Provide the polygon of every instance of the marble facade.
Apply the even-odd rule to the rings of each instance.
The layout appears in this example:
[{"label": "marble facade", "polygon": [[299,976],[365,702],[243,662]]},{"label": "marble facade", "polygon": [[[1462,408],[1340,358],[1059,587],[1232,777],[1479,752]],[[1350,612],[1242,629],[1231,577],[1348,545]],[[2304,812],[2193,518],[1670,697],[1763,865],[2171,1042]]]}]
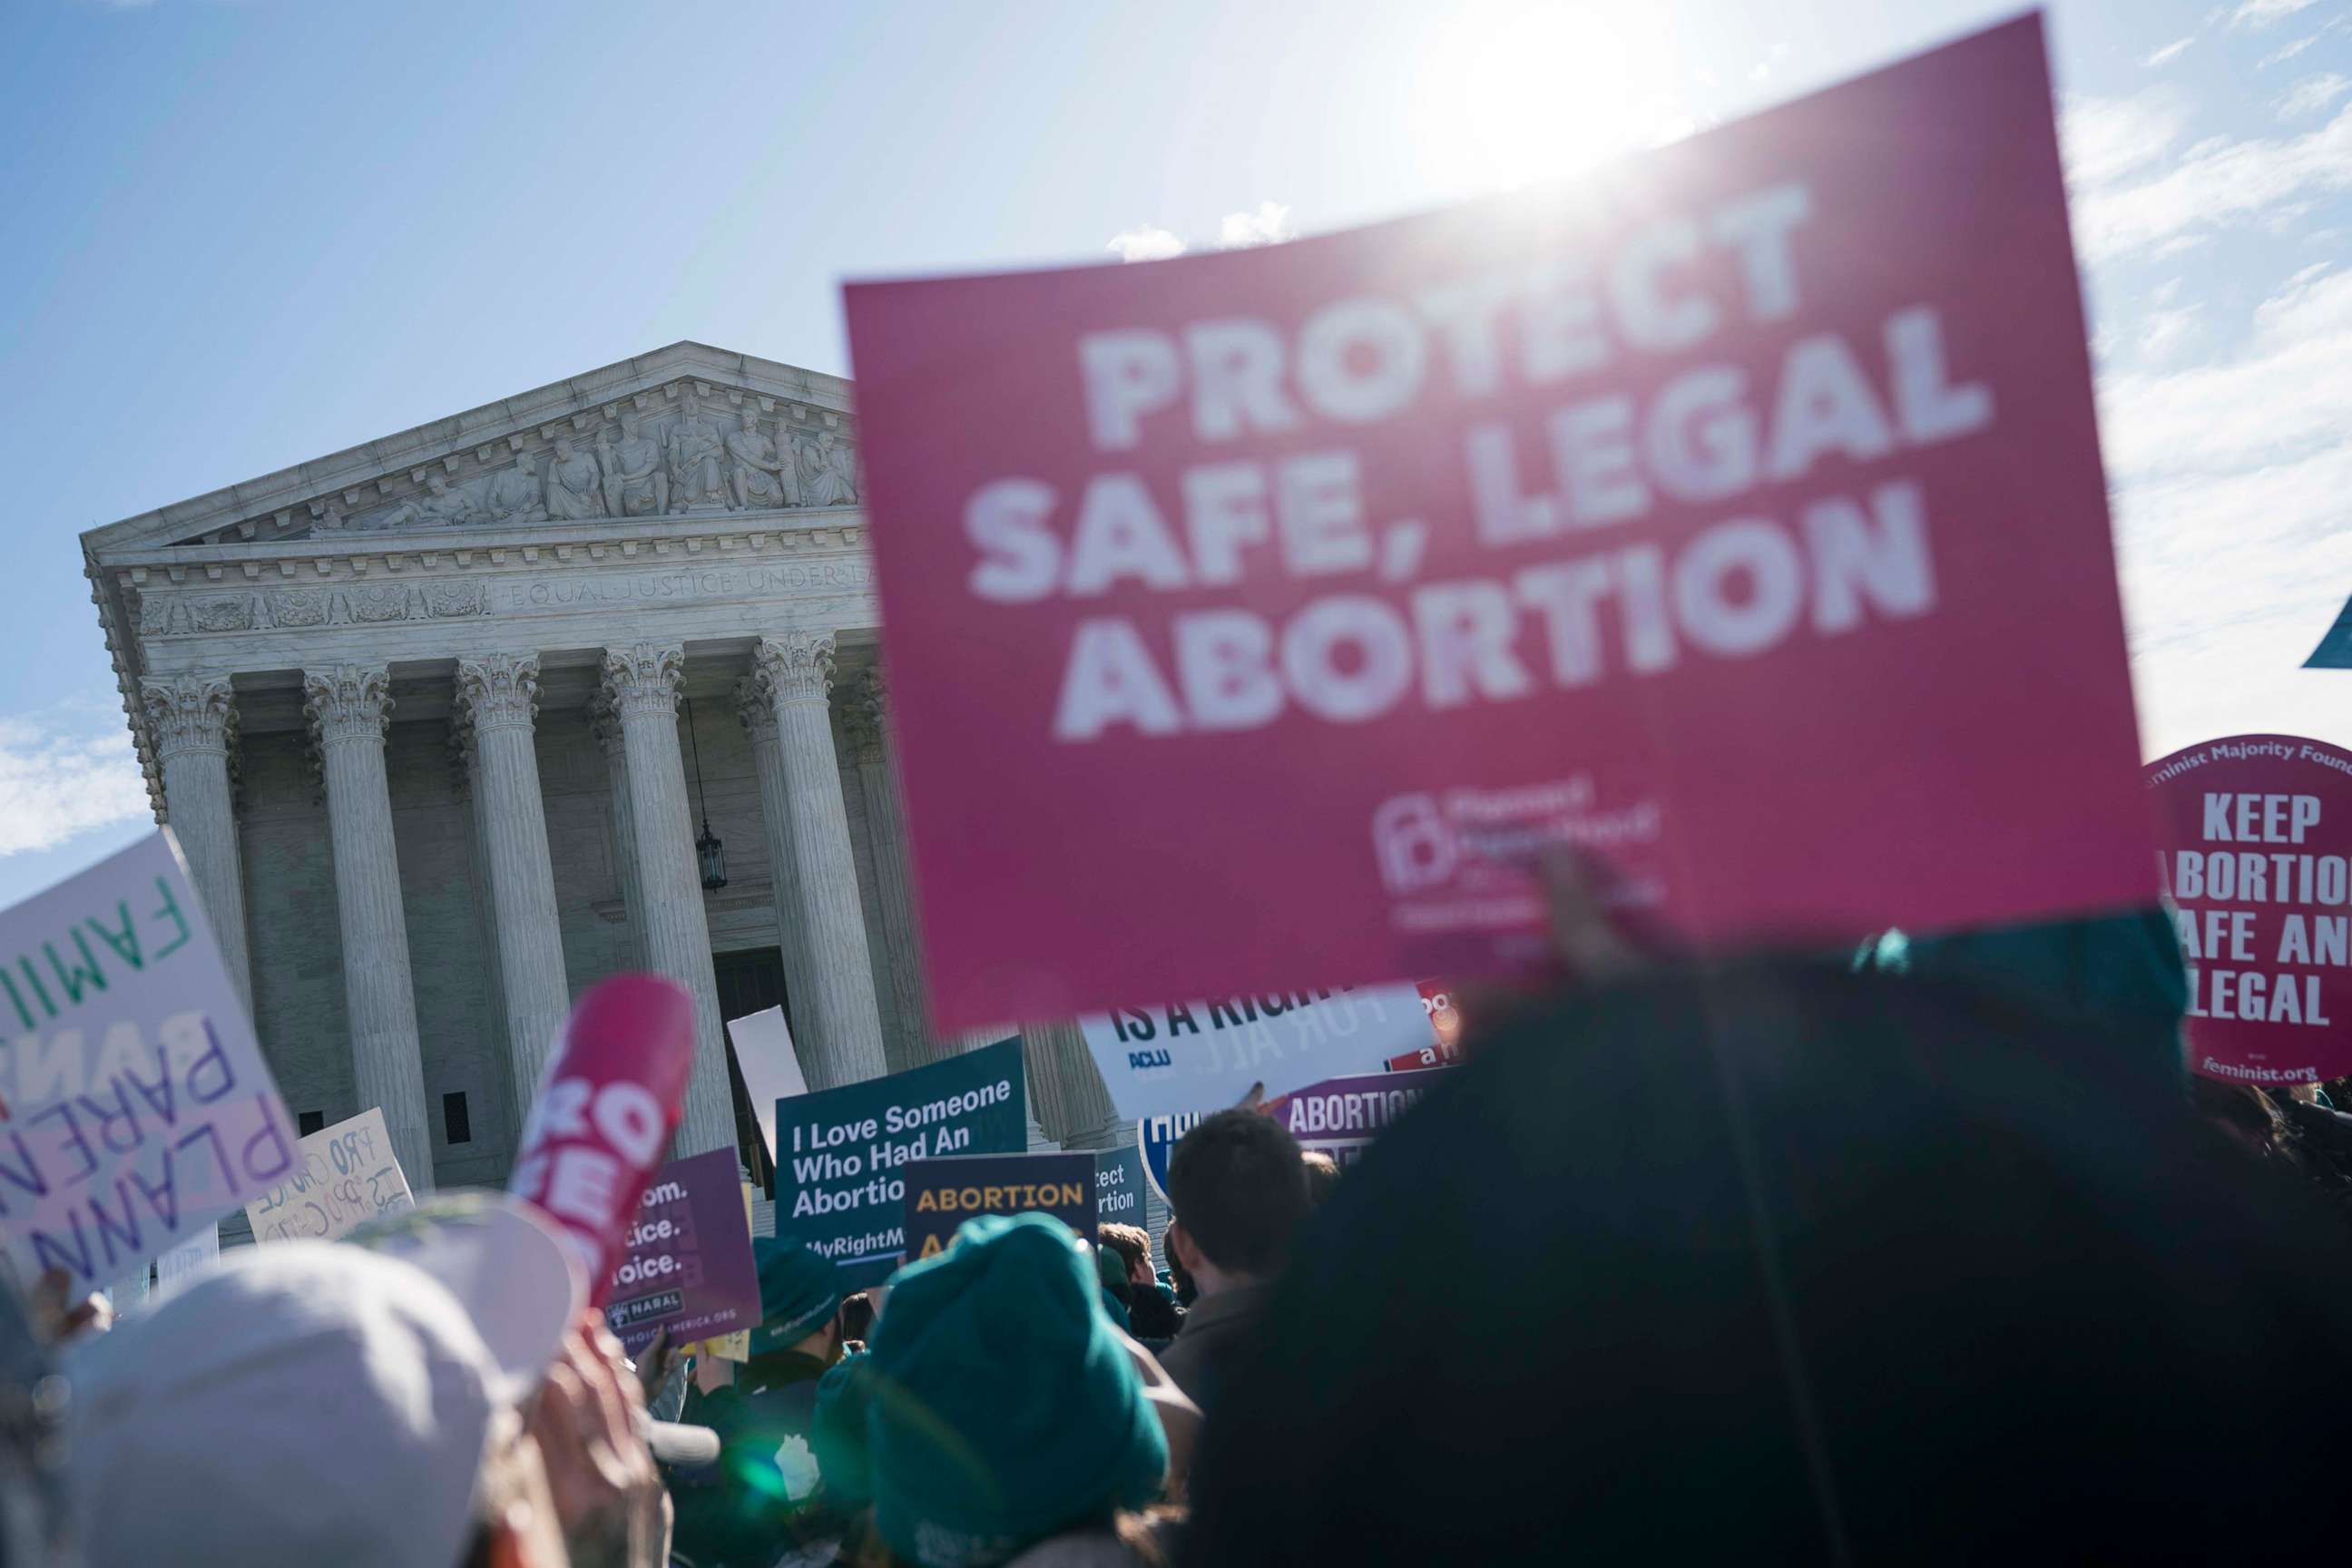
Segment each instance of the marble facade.
[{"label": "marble facade", "polygon": [[[847,382],[698,344],[682,343],[83,534],[85,561],[158,819],[173,825],[291,1111],[328,1122],[381,1105],[414,1186],[502,1181],[520,1118],[572,999],[603,975],[641,965],[673,976],[698,998],[697,1060],[678,1153],[737,1142],[713,959],[773,950],[806,1078],[822,1088],[922,1063],[969,1043],[937,1037],[923,1005],[856,460],[856,426]],[[1075,1027],[1049,1022],[1025,1027],[1034,1117],[1068,1147],[1108,1147],[1124,1135]],[[705,804],[727,858],[727,886],[703,889],[693,847]]]}]

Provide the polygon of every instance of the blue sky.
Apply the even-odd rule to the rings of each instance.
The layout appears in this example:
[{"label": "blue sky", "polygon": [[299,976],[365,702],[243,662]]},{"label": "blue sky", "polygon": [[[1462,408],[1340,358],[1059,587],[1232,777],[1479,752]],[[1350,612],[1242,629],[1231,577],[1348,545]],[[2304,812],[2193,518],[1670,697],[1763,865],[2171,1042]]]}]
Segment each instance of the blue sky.
[{"label": "blue sky", "polygon": [[[1626,0],[1614,5],[1290,0],[903,5],[75,4],[16,0],[0,21],[0,355],[10,614],[0,619],[0,902],[34,890],[144,828],[144,805],[79,560],[79,531],[687,337],[846,374],[835,285],[843,276],[1102,259],[1329,229],[1550,176],[1780,100],[2015,11],[1969,0]],[[2145,749],[2152,755],[2222,732],[2281,729],[2352,744],[2352,672],[2298,671],[2352,580],[2352,4],[2345,0],[2061,0],[2051,15],[2077,226],[2088,278]]]}]

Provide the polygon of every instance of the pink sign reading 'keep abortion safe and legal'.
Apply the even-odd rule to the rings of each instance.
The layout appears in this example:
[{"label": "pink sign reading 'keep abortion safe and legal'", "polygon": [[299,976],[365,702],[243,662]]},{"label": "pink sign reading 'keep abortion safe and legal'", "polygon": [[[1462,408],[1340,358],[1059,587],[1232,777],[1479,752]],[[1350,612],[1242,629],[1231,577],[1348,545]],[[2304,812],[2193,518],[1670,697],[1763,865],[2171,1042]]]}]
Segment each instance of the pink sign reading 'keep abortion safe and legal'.
[{"label": "pink sign reading 'keep abortion safe and legal'", "polygon": [[1280,246],[1128,267],[853,285],[845,289],[879,583],[936,1009],[942,1026],[1097,1010],[1220,983],[1244,990],[1520,969],[1544,949],[1535,852],[1565,842],[1606,858],[1620,895],[1662,930],[1700,944],[1977,924],[2123,905],[2156,892],[2081,310],[2039,17],[2029,16],[1765,114],[1633,159],[1570,185]]}]

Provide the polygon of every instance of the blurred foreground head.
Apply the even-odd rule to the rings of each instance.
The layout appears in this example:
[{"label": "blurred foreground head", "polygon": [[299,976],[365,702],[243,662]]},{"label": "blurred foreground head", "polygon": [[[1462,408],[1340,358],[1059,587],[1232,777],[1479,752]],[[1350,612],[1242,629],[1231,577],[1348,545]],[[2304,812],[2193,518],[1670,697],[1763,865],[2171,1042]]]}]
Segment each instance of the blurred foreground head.
[{"label": "blurred foreground head", "polygon": [[2121,1071],[2079,1014],[2057,1023],[2016,994],[1794,966],[1675,974],[1557,1005],[1501,1033],[1365,1154],[1308,1230],[1275,1300],[1258,1361],[1212,1414],[1193,1477],[1194,1561],[1205,1563],[1751,1559],[1793,1562],[2227,1556],[2243,1551],[2247,1500],[2332,1484],[2352,1270],[2327,1215],[2202,1124],[2158,1074]]}]

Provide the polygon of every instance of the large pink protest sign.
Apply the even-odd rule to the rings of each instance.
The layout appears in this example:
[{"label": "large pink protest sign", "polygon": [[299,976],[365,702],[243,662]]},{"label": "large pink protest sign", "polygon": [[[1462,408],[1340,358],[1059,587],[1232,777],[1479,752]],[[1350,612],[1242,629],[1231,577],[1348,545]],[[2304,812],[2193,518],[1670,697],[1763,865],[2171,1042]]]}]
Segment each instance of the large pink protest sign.
[{"label": "large pink protest sign", "polygon": [[2030,17],[1547,194],[1517,196],[1288,245],[1130,267],[856,285],[846,290],[877,562],[936,1006],[943,1026],[1086,1012],[1139,997],[1515,969],[1544,945],[1529,858],[1547,843],[1584,846],[1657,927],[1698,942],[1841,937],[1892,923],[1920,931],[2116,907],[2155,892],[2084,331],[2039,20]]},{"label": "large pink protest sign", "polygon": [[2303,737],[2242,734],[2189,748],[2148,764],[2146,775],[2157,813],[2161,863],[2193,983],[2187,1028],[2191,1068],[2210,1077],[2259,1084],[2302,1083],[2352,1074],[2352,753]]},{"label": "large pink protest sign", "polygon": [[542,1209],[578,1244],[592,1289],[591,1304],[602,1306],[610,1291],[639,1202],[679,1121],[693,1056],[693,1002],[683,987],[661,976],[635,973],[603,980],[579,997],[525,1123],[509,1191]]}]

